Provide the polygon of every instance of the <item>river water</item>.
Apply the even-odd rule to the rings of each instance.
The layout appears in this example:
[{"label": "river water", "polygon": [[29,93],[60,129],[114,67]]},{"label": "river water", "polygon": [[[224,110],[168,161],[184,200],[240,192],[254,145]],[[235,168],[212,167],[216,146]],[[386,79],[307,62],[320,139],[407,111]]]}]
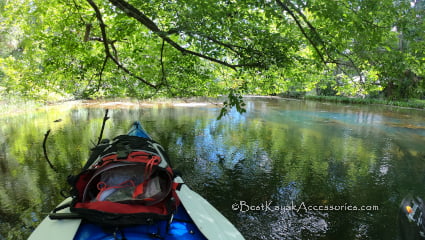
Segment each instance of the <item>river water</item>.
[{"label": "river water", "polygon": [[[79,171],[87,158],[90,149],[97,140],[104,112],[108,107],[111,119],[107,121],[104,136],[110,138],[125,133],[132,121],[140,120],[149,134],[168,150],[174,168],[179,170],[190,187],[206,198],[236,226],[247,239],[399,239],[398,213],[401,200],[409,194],[425,197],[425,111],[379,106],[364,106],[333,104],[272,98],[247,98],[247,112],[242,115],[232,110],[224,119],[217,120],[220,110],[216,105],[207,103],[145,104],[122,102],[91,102],[45,107],[26,113],[9,114],[0,117],[0,239],[25,239],[49,211],[63,199],[60,192],[67,189],[66,177]],[[42,145],[44,135],[48,129],[52,129],[46,145],[49,156],[58,172],[52,171],[44,159]]]}]

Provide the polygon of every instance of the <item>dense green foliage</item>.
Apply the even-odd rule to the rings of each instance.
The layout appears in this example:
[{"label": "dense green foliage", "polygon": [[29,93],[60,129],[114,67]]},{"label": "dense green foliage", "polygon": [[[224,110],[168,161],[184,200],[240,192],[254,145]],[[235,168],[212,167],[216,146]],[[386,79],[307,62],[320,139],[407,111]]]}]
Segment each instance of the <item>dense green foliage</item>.
[{"label": "dense green foliage", "polygon": [[375,0],[330,1],[326,0],[246,0],[242,1],[228,0],[219,1],[195,0],[142,1],[138,0],[26,0],[12,1],[0,0],[0,93],[44,99],[124,96],[147,98],[154,96],[180,97],[185,96],[229,96],[228,104],[238,104],[238,94],[272,94],[291,90],[305,92],[316,90],[317,94],[355,96],[384,96],[393,99],[416,97],[421,99],[425,94],[424,71],[425,55],[423,51],[425,4],[422,0],[382,0],[377,5]]}]

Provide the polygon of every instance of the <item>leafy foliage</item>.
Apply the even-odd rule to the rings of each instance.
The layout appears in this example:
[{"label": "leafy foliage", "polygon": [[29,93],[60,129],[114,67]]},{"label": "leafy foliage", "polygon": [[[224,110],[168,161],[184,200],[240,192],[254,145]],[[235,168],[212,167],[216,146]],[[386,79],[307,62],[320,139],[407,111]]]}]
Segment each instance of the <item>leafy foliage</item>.
[{"label": "leafy foliage", "polygon": [[0,41],[2,48],[0,62],[0,90],[7,93],[35,98],[50,99],[58,96],[82,98],[124,96],[147,98],[155,96],[206,96],[229,95],[228,106],[242,107],[239,101],[233,101],[233,89],[238,89],[238,94],[272,94],[288,91],[306,92],[321,88],[320,93],[335,93],[348,96],[362,96],[381,93],[390,98],[424,97],[425,84],[423,79],[425,59],[423,51],[425,5],[423,1],[383,0],[378,4],[373,0],[327,1],[321,0],[278,0],[274,1],[254,0],[233,1],[229,0],[210,1],[206,0],[170,0],[166,1],[114,0],[105,1],[93,0],[20,0],[19,2],[1,1],[0,10],[2,14],[0,30],[4,35]]},{"label": "leafy foliage", "polygon": [[224,107],[222,108],[218,117],[218,119],[220,119],[228,113],[233,106],[235,106],[237,111],[241,113],[242,113],[246,112],[245,105],[242,95],[236,90],[234,89],[230,89],[230,92],[228,96],[228,100],[223,102]]}]

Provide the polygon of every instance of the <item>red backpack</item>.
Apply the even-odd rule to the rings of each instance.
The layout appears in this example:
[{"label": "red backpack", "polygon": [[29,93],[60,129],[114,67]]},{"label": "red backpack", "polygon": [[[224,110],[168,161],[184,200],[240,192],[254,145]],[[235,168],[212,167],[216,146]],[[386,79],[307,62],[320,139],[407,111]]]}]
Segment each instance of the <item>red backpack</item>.
[{"label": "red backpack", "polygon": [[68,179],[72,187],[73,200],[70,208],[71,212],[76,213],[85,220],[103,225],[124,226],[153,223],[160,220],[169,220],[179,204],[175,191],[179,184],[173,182],[174,173],[167,161],[166,153],[160,145],[152,140],[131,136],[124,135],[116,138],[110,143],[102,144],[93,149],[91,157],[81,173]]}]

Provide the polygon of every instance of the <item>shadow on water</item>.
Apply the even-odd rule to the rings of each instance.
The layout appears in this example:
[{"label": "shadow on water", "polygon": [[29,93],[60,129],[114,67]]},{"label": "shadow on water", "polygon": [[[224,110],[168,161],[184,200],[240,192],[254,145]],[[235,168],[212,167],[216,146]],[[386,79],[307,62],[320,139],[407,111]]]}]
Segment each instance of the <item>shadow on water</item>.
[{"label": "shadow on water", "polygon": [[[62,199],[60,191],[67,188],[66,177],[79,171],[88,156],[88,150],[97,140],[105,108],[113,108],[110,112],[111,119],[107,122],[104,137],[112,137],[125,133],[133,120],[141,120],[150,135],[168,149],[174,167],[179,170],[188,184],[207,199],[232,221],[247,239],[398,239],[397,214],[400,200],[409,193],[424,196],[425,151],[424,112],[420,111],[371,106],[352,106],[260,98],[247,100],[247,113],[241,115],[233,111],[220,121],[215,120],[221,110],[213,105],[204,104],[173,106],[161,104],[143,105],[133,104],[88,104],[65,108],[60,106],[21,115],[0,118],[0,168],[2,179],[0,186],[0,239],[25,239],[47,213]],[[43,157],[41,145],[46,129],[53,129],[48,141],[49,156],[59,171],[57,174],[50,170]],[[368,207],[364,210],[352,210],[363,206]]]}]

